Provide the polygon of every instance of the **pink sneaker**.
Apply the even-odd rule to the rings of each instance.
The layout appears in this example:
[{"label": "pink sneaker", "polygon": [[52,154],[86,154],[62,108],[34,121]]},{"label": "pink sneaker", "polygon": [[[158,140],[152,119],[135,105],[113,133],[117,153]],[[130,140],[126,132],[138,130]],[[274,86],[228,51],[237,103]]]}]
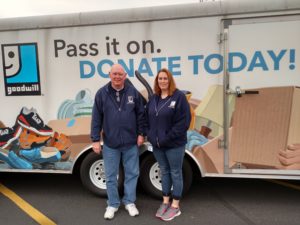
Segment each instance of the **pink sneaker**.
[{"label": "pink sneaker", "polygon": [[168,208],[166,212],[162,215],[161,219],[165,221],[169,221],[173,219],[181,214],[181,212],[179,208],[175,208],[171,206],[171,207]]},{"label": "pink sneaker", "polygon": [[157,211],[155,216],[158,218],[161,218],[166,211],[167,211],[170,206],[170,204],[161,204],[158,210]]}]

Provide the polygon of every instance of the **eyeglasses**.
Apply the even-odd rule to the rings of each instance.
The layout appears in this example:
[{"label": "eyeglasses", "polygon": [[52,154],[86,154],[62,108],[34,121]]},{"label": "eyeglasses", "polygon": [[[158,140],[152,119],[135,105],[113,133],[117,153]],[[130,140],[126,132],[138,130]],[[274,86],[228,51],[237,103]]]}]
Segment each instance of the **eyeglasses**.
[{"label": "eyeglasses", "polygon": [[125,73],[119,73],[115,72],[110,74],[114,75],[112,76],[117,76],[122,77],[127,74]]},{"label": "eyeglasses", "polygon": [[116,91],[116,96],[117,102],[120,102],[120,95],[119,91]]}]

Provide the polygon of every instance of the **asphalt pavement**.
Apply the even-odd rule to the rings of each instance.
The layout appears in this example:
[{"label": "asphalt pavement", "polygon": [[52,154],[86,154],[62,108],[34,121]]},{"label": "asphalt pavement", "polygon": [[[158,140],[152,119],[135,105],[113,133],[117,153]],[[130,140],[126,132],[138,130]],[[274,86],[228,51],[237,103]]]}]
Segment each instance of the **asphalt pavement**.
[{"label": "asphalt pavement", "polygon": [[[283,182],[288,184],[292,183],[293,187],[283,185],[264,180],[248,179],[209,178],[195,180],[190,191],[181,201],[181,207],[182,215],[169,222],[170,224],[183,225],[277,225],[296,225],[300,224],[300,181],[287,182]],[[138,190],[136,205],[140,211],[140,216],[132,218],[122,206],[112,221],[103,220],[103,216],[106,205],[106,199],[96,196],[85,190],[80,181],[75,175],[43,174],[0,173],[0,183],[11,190],[32,206],[38,210],[57,224],[68,225],[94,225],[98,224],[105,225],[150,225],[163,224],[167,223],[154,217],[155,212],[161,200],[155,199],[143,192],[139,186]],[[38,224],[31,217],[22,210],[12,201],[0,193],[0,223],[4,225],[23,225]]]}]

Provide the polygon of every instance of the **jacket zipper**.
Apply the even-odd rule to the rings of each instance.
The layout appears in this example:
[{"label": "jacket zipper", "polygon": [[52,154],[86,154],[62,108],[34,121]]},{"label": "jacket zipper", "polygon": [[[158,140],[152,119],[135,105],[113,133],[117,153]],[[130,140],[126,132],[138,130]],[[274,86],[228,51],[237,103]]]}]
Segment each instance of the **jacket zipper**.
[{"label": "jacket zipper", "polygon": [[[109,93],[108,92],[108,96],[112,99],[111,100],[119,112],[121,112],[121,108],[123,101],[125,93],[123,94],[121,99],[120,106],[119,108],[118,103],[117,105],[116,101],[113,96]],[[124,141],[122,136],[120,132],[121,145],[122,144],[124,144]]]},{"label": "jacket zipper", "polygon": [[160,146],[159,141],[157,136],[156,139],[158,148],[160,148]]}]

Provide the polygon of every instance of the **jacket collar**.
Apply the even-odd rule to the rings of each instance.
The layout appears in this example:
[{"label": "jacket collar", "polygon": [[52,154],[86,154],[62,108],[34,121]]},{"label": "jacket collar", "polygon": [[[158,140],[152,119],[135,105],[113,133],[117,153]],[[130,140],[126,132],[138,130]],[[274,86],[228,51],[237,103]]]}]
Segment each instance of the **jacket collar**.
[{"label": "jacket collar", "polygon": [[[109,92],[109,86],[111,86],[111,81],[107,83],[104,87],[105,90],[108,94]],[[128,88],[128,85],[126,81],[124,84],[124,90],[125,92]]]}]

